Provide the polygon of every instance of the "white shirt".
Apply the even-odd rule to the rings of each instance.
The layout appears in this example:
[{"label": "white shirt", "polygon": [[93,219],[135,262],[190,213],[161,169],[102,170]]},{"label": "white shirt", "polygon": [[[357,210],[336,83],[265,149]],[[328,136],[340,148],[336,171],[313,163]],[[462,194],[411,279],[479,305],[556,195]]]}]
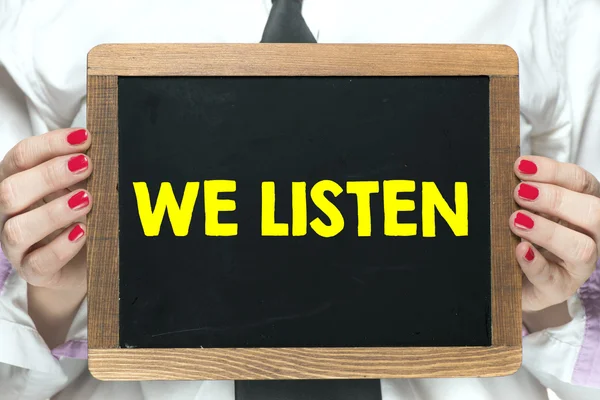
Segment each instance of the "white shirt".
[{"label": "white shirt", "polygon": [[[457,0],[453,1],[349,0],[305,0],[303,14],[312,32],[320,43],[507,43],[517,51],[520,61],[521,140],[523,154],[537,154],[580,164],[600,178],[600,49],[600,3],[596,0]],[[85,126],[86,53],[99,43],[147,42],[260,42],[272,0],[36,0],[0,0],[0,156],[21,139],[61,127]],[[96,400],[169,399],[234,400],[233,382],[99,382],[89,375],[84,358],[86,335],[86,303],[82,305],[69,332],[66,344],[55,349],[48,349],[27,313],[26,285],[0,257],[0,399],[91,399]],[[402,379],[381,381],[383,400],[418,399],[478,400],[497,399],[530,400],[547,399],[547,388],[551,388],[563,399],[600,399],[600,269],[568,304],[573,320],[564,326],[524,336],[523,367],[513,376],[481,379]]]}]

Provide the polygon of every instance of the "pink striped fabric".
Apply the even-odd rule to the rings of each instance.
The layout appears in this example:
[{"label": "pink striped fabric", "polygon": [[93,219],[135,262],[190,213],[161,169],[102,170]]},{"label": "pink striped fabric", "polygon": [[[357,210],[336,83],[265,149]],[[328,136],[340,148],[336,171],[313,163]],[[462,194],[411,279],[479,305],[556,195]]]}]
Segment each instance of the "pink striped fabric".
[{"label": "pink striped fabric", "polygon": [[88,355],[88,349],[87,340],[70,340],[52,350],[52,355],[58,359],[62,357],[78,359],[87,359]]},{"label": "pink striped fabric", "polygon": [[583,343],[574,370],[572,378],[574,384],[597,387],[600,388],[600,261],[599,261],[594,272],[590,278],[580,289],[580,297],[584,307],[586,316],[585,330]]},{"label": "pink striped fabric", "polygon": [[0,295],[2,294],[7,280],[12,271],[13,270],[11,265],[0,248]]}]

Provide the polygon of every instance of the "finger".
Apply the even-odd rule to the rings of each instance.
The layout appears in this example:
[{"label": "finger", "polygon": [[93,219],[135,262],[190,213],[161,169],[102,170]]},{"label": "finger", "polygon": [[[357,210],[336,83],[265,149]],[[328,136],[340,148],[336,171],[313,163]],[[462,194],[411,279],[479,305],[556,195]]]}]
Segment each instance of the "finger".
[{"label": "finger", "polygon": [[516,174],[521,180],[525,180],[533,182],[548,183],[563,187],[573,191],[592,195],[596,196],[600,196],[600,184],[596,178],[586,170],[575,164],[563,163],[544,157],[532,156],[518,158],[514,165],[514,170]]},{"label": "finger", "polygon": [[89,148],[91,141],[91,135],[84,129],[60,129],[39,136],[35,136],[22,140],[7,153],[0,164],[0,181],[14,174],[31,168],[55,157],[79,152],[83,152]]},{"label": "finger", "polygon": [[10,260],[20,264],[26,251],[32,246],[54,232],[67,226],[86,215],[91,210],[92,200],[88,192],[84,191],[79,191],[62,197],[26,213],[18,215],[7,220],[0,235],[3,248]]},{"label": "finger", "polygon": [[68,189],[61,189],[43,197],[43,203],[48,203],[71,192],[70,188],[66,188]]},{"label": "finger", "polygon": [[78,254],[84,245],[86,240],[86,229],[84,225],[80,223],[76,223],[65,230],[51,242],[33,251],[25,256],[18,271],[21,276],[30,284],[36,286],[55,287],[60,285],[62,281],[68,278],[62,268]]},{"label": "finger", "polygon": [[543,216],[548,216],[547,219],[557,218],[570,224],[578,228],[589,235],[598,243],[600,240],[600,198],[566,189],[557,185],[541,183],[523,182],[516,187],[514,193],[515,200],[520,206]]},{"label": "finger", "polygon": [[567,271],[556,264],[548,261],[542,254],[529,243],[524,241],[517,245],[515,252],[520,266],[526,278],[523,283],[522,295],[523,311],[536,311],[561,302],[568,298],[576,291],[577,287],[573,284],[573,280]]},{"label": "finger", "polygon": [[92,168],[90,161],[84,154],[60,156],[29,169],[12,175],[0,182],[0,216],[11,216],[21,212],[46,196],[75,184],[87,178],[91,174]]},{"label": "finger", "polygon": [[519,211],[510,216],[510,226],[512,231],[520,237],[536,245],[544,248],[562,259],[564,263],[563,267],[570,273],[572,277],[582,283],[589,278],[595,267],[598,251],[596,243],[593,239],[586,235],[578,232],[534,214],[526,211]]}]

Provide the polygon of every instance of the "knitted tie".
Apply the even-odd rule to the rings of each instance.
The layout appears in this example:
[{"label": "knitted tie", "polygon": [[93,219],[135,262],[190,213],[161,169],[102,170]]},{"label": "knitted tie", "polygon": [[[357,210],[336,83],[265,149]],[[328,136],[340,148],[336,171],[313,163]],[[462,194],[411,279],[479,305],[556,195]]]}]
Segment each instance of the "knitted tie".
[{"label": "knitted tie", "polygon": [[[294,380],[290,381],[237,381],[235,388],[235,400],[378,400],[382,398],[379,380]],[[301,13],[302,5],[302,0],[273,0],[273,5],[263,33],[261,43],[316,43],[315,39],[307,25]]]}]

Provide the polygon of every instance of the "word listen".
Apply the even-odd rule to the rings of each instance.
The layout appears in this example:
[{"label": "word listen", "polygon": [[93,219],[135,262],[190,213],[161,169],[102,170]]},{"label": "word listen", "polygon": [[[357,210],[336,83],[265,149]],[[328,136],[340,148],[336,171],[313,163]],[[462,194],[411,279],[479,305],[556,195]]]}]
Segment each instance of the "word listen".
[{"label": "word listen", "polygon": [[[175,236],[184,236],[188,234],[194,208],[200,188],[200,182],[187,182],[181,203],[177,201],[170,182],[161,183],[154,209],[152,209],[147,182],[133,182],[139,215],[144,234],[148,236],[158,236],[166,210]],[[291,236],[303,236],[307,234],[308,224],[317,235],[324,237],[334,237],[344,229],[344,218],[339,209],[325,196],[326,191],[337,197],[345,190],[336,182],[329,180],[323,180],[316,183],[310,190],[311,201],[330,219],[328,224],[317,218],[313,219],[309,225],[307,218],[307,182],[292,182],[292,211]],[[466,182],[455,182],[455,212],[446,202],[434,182],[422,182],[422,237],[436,237],[435,213],[436,209],[448,224],[455,236],[468,236],[468,195]],[[238,232],[238,223],[219,223],[219,213],[236,211],[236,202],[231,199],[218,199],[219,193],[231,193],[236,191],[236,182],[232,180],[205,180],[204,185],[205,236],[236,236]],[[398,223],[397,213],[415,211],[415,201],[398,198],[398,194],[416,191],[415,181],[407,180],[385,180],[383,184],[384,234],[388,236],[417,236],[417,223]],[[346,193],[356,196],[358,218],[357,235],[363,237],[371,236],[371,195],[380,192],[380,183],[376,181],[353,181],[346,183]],[[262,182],[261,228],[262,236],[290,236],[290,224],[275,221],[275,182]]]}]

